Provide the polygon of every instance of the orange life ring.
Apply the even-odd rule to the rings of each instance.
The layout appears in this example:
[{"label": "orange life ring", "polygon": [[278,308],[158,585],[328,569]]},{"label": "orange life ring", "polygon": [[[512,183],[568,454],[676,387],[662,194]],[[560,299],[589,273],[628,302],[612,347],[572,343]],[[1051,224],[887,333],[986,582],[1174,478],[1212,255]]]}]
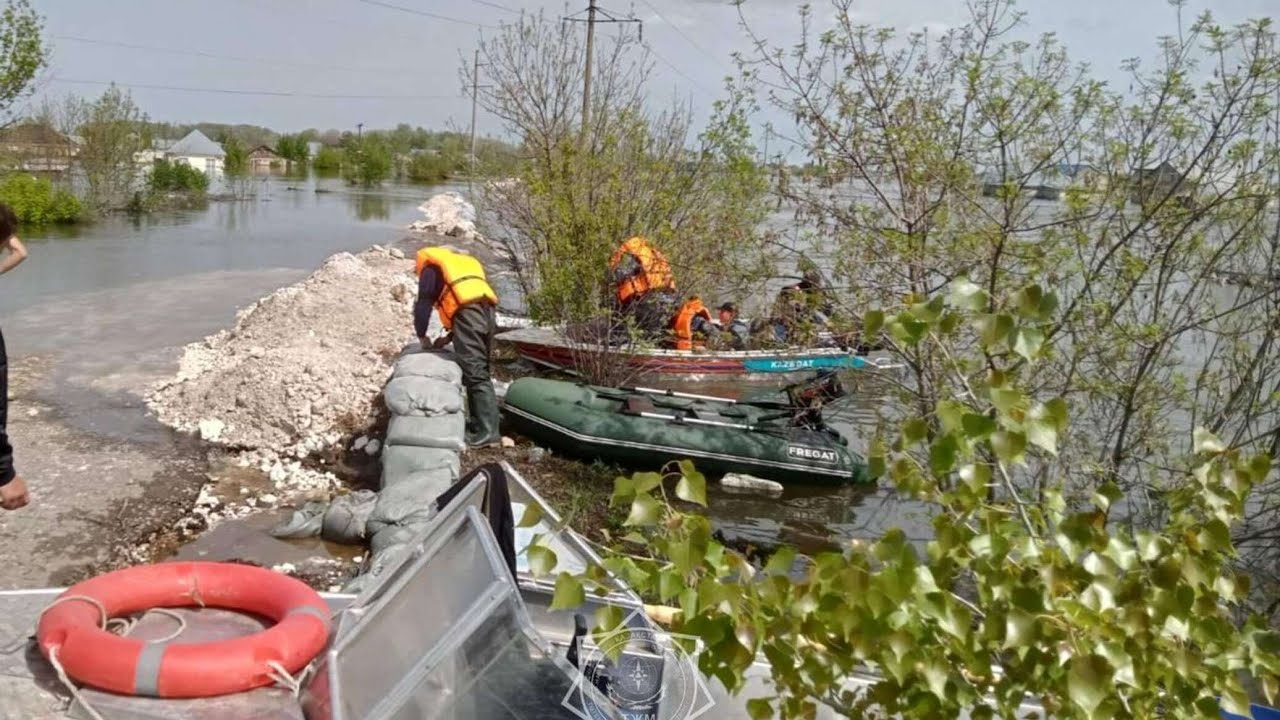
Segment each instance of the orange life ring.
[{"label": "orange life ring", "polygon": [[[68,600],[50,607],[41,618],[37,630],[37,642],[47,659],[54,653],[69,676],[80,683],[119,694],[173,698],[209,697],[246,691],[273,683],[272,665],[277,664],[293,675],[303,669],[327,644],[330,623],[328,605],[314,590],[296,579],[263,568],[231,563],[205,562],[173,562],[129,568],[92,578],[67,589],[60,597]],[[103,629],[102,610],[111,618],[154,608],[204,606],[250,612],[274,621],[276,625],[253,635],[205,643],[153,643],[113,634]],[[72,596],[88,597],[101,603],[101,608]]]}]

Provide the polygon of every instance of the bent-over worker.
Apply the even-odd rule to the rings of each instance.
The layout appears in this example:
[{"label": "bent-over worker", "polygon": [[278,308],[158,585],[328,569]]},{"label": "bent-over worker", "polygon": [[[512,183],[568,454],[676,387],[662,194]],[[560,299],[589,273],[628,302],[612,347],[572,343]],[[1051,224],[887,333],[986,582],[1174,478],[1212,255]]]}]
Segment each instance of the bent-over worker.
[{"label": "bent-over worker", "polygon": [[[6,510],[16,510],[28,504],[29,496],[25,482],[16,473],[13,466],[13,449],[7,433],[8,387],[7,354],[3,336],[0,332],[0,507]],[[0,275],[7,273],[23,262],[27,256],[26,248],[16,234],[18,222],[14,211],[6,204],[0,202],[0,247],[8,252],[0,263]]]},{"label": "bent-over worker", "polygon": [[641,329],[652,334],[660,333],[667,326],[678,301],[675,295],[676,286],[669,262],[664,254],[644,237],[636,236],[626,240],[614,251],[609,263],[609,281],[615,288],[615,297],[623,317],[632,316]]},{"label": "bent-over worker", "polygon": [[712,316],[699,297],[694,296],[685,303],[672,321],[671,326],[675,341],[675,348],[679,350],[690,350],[706,347],[705,339],[711,335],[715,329],[712,320]]},{"label": "bent-over worker", "polygon": [[[441,247],[426,247],[416,254],[416,269],[419,279],[419,291],[414,310],[415,331],[424,348],[442,348],[453,342],[456,361],[462,372],[462,380],[467,396],[468,415],[465,438],[469,447],[486,447],[500,443],[498,403],[490,375],[491,351],[496,328],[497,295],[488,283],[482,266],[476,258]],[[426,338],[433,307],[438,313],[446,332],[432,343]]]}]

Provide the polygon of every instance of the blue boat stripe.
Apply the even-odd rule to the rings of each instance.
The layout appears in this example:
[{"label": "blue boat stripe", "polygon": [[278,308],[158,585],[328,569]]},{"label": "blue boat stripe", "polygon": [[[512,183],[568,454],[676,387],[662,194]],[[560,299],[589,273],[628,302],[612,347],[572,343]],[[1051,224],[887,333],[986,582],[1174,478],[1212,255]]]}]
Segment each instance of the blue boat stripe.
[{"label": "blue boat stripe", "polygon": [[826,469],[809,465],[803,465],[708,452],[704,451],[617,440],[581,434],[557,424],[538,417],[507,404],[505,410],[519,415],[531,421],[557,430],[581,442],[617,445],[646,450],[663,451],[683,454],[690,457],[699,457],[752,463],[784,469],[802,471],[842,478],[853,478],[853,470]]},{"label": "blue boat stripe", "polygon": [[134,692],[138,696],[159,697],[158,683],[162,660],[168,645],[164,643],[145,643],[138,659],[135,669]]}]

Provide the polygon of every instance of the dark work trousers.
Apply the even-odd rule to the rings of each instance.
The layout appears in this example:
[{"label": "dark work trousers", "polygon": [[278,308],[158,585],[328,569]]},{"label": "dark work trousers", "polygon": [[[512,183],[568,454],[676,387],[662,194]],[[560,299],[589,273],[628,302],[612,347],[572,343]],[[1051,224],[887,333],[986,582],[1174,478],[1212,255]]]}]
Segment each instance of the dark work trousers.
[{"label": "dark work trousers", "polygon": [[8,484],[15,476],[13,465],[13,451],[7,432],[8,386],[7,353],[2,332],[0,332],[0,485]]},{"label": "dark work trousers", "polygon": [[474,302],[457,309],[452,319],[453,345],[456,362],[460,367],[468,404],[467,439],[469,444],[493,442],[500,439],[497,401],[490,375],[492,345],[496,329],[496,311],[494,306],[485,302]]}]

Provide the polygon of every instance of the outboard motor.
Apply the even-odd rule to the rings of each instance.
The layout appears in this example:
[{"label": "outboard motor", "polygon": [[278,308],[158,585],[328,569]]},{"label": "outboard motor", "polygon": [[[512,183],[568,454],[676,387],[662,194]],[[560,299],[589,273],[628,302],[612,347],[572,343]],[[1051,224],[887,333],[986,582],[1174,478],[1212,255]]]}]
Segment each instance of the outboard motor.
[{"label": "outboard motor", "polygon": [[826,426],[822,414],[823,408],[828,404],[847,395],[847,392],[835,370],[824,370],[817,373],[813,379],[785,387],[785,391],[794,413],[791,426],[803,427],[822,431]]}]

